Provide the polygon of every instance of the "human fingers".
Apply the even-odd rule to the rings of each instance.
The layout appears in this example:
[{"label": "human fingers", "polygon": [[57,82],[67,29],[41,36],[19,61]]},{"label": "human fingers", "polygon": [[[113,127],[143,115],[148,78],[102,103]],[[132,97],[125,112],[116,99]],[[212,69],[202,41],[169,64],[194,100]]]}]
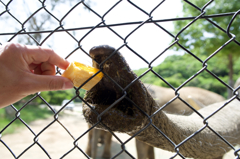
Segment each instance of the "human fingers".
[{"label": "human fingers", "polygon": [[39,64],[44,62],[48,62],[50,64],[55,65],[62,69],[66,69],[68,67],[69,63],[69,62],[61,57],[57,54],[51,49],[37,46],[24,46],[24,50],[25,50],[24,54],[24,58],[28,65],[33,64]]},{"label": "human fingers", "polygon": [[56,70],[54,65],[51,64],[47,62],[45,62],[41,64],[41,74],[44,75],[55,75]]},{"label": "human fingers", "polygon": [[41,76],[43,75],[30,74],[32,75],[24,82],[28,83],[28,88],[24,88],[28,95],[29,94],[44,91],[62,90],[70,89],[73,88],[73,83],[68,79],[64,77],[60,76],[47,75]]},{"label": "human fingers", "polygon": [[56,70],[54,65],[51,64],[47,62],[43,62],[45,63],[37,64],[30,64],[29,67],[30,71],[35,74],[42,75],[55,75]]}]

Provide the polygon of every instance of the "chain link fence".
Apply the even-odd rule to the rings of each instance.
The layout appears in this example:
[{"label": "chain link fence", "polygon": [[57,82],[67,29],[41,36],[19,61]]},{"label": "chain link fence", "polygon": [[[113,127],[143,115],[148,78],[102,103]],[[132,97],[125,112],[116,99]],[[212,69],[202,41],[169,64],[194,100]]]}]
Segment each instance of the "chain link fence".
[{"label": "chain link fence", "polygon": [[[218,58],[217,55],[220,51],[231,43],[235,43],[239,48],[240,44],[234,34],[230,32],[231,25],[238,17],[239,11],[228,13],[218,13],[211,15],[205,15],[207,7],[211,5],[213,1],[210,1],[200,8],[193,3],[187,0],[181,1],[196,9],[197,16],[191,17],[183,17],[153,20],[153,16],[154,12],[162,7],[167,1],[160,1],[152,7],[150,11],[145,11],[142,7],[138,6],[138,2],[127,0],[112,1],[106,4],[108,9],[101,11],[94,9],[94,2],[90,1],[70,1],[68,5],[60,1],[35,0],[33,1],[17,1],[15,0],[5,1],[0,0],[0,12],[1,30],[0,32],[1,44],[8,42],[19,42],[25,44],[37,45],[42,46],[47,46],[57,50],[55,40],[60,37],[63,43],[59,43],[67,54],[62,55],[67,59],[76,58],[74,55],[79,54],[83,55],[90,61],[90,57],[87,50],[86,43],[91,44],[88,39],[91,35],[98,40],[104,40],[104,36],[98,37],[93,33],[97,31],[101,32],[101,29],[107,29],[116,40],[120,42],[114,47],[121,52],[128,51],[134,59],[142,61],[149,69],[136,80],[141,79],[148,72],[152,72],[169,86],[175,91],[176,96],[173,100],[177,98],[181,99],[178,93],[184,86],[204,71],[208,72],[214,78],[231,91],[233,95],[228,101],[210,115],[204,117],[195,110],[195,112],[201,117],[204,124],[202,128],[178,144],[174,142],[158,128],[154,124],[150,123],[153,127],[169,141],[174,147],[175,153],[171,158],[179,157],[186,158],[178,150],[187,142],[191,142],[191,139],[200,132],[207,128],[217,135],[218,137],[232,149],[235,157],[239,159],[239,150],[235,147],[226,139],[208,125],[208,120],[235,99],[239,100],[237,91],[240,87],[235,89],[215,75],[212,71],[208,69],[208,61],[213,58]],[[72,139],[73,148],[67,149],[63,152],[58,152],[63,156],[60,158],[68,158],[73,151],[78,151],[83,154],[86,158],[90,158],[81,146],[81,139],[88,134],[90,130],[94,128],[97,124],[83,132],[74,135],[60,119],[61,113],[68,104],[65,104],[61,109],[56,111],[53,106],[44,99],[40,92],[35,95],[18,109],[13,104],[11,107],[15,112],[13,120],[0,131],[0,142],[6,149],[1,151],[7,151],[11,154],[12,158],[24,158],[24,154],[28,153],[34,147],[38,147],[44,154],[48,158],[52,158],[50,153],[41,142],[41,136],[53,125],[58,124],[63,128],[62,131],[66,131],[65,135],[69,135]],[[229,36],[229,40],[222,45],[207,58],[203,61],[188,49],[179,43],[179,36],[199,19],[202,19],[212,24],[212,26]],[[192,56],[196,60],[202,63],[202,68],[195,74],[194,74],[177,88],[175,88],[159,74],[153,70],[154,66],[151,64],[160,59],[174,46],[178,46],[181,50]],[[164,48],[162,52],[157,54],[156,56],[149,60],[128,44],[129,39],[137,32],[147,25],[153,25],[157,27],[160,32],[165,34],[172,39],[172,43]],[[53,118],[50,122],[39,131],[33,130],[29,124],[24,121],[21,111],[30,105],[36,99],[40,100],[51,110]],[[20,154],[16,154],[14,150],[5,142],[3,133],[16,121],[19,121],[28,129],[32,136],[28,136],[33,140],[30,145],[23,150]],[[117,23],[108,23],[108,18],[117,7],[125,3],[139,14],[143,15],[146,19],[138,21],[138,19],[129,22]],[[165,22],[182,21],[187,20],[190,22],[175,35],[166,27],[162,24]],[[117,158],[125,151],[129,158],[137,158],[125,149],[125,145],[142,131],[141,130],[126,141],[120,141],[122,150],[114,155],[113,153],[113,158]],[[78,12],[80,8],[90,12],[93,18],[98,19],[93,22],[90,16],[87,23],[82,22]],[[227,28],[223,28],[210,18],[231,17],[231,19],[227,25]],[[83,98],[79,95],[79,88],[75,88],[75,94],[70,101],[78,99],[86,103]],[[69,16],[74,17],[73,25],[64,22]],[[123,36],[121,29],[130,25],[130,29]],[[156,112],[148,116],[150,122],[157,112]],[[61,5],[61,9],[58,13],[53,10]],[[61,75],[62,71],[58,67],[56,74]],[[65,37],[70,41],[71,45],[66,45]],[[118,139],[116,134],[109,129],[114,137]],[[24,9],[23,5],[28,5],[29,7]],[[154,39],[144,39],[142,40],[150,41]],[[117,13],[121,16],[123,11]],[[57,33],[61,36],[54,37]],[[170,102],[163,106],[165,107],[172,102]],[[99,118],[104,115],[100,114]],[[19,138],[23,137],[20,134]]]}]

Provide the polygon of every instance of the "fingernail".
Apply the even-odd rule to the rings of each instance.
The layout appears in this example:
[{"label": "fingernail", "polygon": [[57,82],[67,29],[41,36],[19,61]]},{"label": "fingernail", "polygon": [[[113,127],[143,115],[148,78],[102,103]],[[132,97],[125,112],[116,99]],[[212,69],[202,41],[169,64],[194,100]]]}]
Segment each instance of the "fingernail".
[{"label": "fingernail", "polygon": [[64,81],[63,90],[74,88],[73,87],[73,83],[69,80],[65,82]]}]

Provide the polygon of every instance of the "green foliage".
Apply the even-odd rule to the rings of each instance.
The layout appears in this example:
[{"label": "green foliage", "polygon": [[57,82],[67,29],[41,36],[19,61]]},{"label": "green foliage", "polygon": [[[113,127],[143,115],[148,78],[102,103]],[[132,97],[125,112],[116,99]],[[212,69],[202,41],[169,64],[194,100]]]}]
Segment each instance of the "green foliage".
[{"label": "green foliage", "polygon": [[42,92],[41,95],[46,101],[52,104],[61,104],[61,102],[65,99],[71,99],[74,95],[72,91],[73,90],[65,90],[63,91],[54,91]]},{"label": "green foliage", "polygon": [[[50,110],[46,108],[40,108],[36,106],[30,105],[29,105],[20,111],[20,117],[24,122],[28,124],[33,121],[39,119],[44,119],[48,117],[52,114]],[[6,116],[4,108],[2,109],[0,109],[0,131],[8,125],[14,118],[11,119]],[[17,119],[2,133],[4,134],[13,133],[18,127],[22,127],[25,125],[18,119]],[[15,106],[18,110],[22,107],[19,106]]]},{"label": "green foliage", "polygon": [[[233,16],[224,16],[220,17],[216,17],[207,19],[199,19],[190,25],[187,29],[183,30],[182,29],[193,21],[191,20],[185,20],[173,22],[175,27],[174,34],[179,36],[179,43],[190,51],[197,56],[202,55],[209,56],[229,41],[232,37],[225,33],[227,29]],[[202,13],[201,10],[204,10],[205,14],[203,15],[209,15],[225,13],[233,12],[234,13],[238,11],[240,7],[240,3],[236,0],[229,1],[227,0],[212,1],[206,0],[192,0],[191,3],[200,8],[198,9],[190,5],[185,1],[183,1],[183,16],[186,17],[198,16]],[[234,63],[239,56],[239,45],[232,41],[222,49],[217,54],[219,61],[221,61],[221,64],[225,66],[225,69],[215,67],[214,70],[223,71],[219,74],[222,74],[222,77],[225,76],[226,71],[229,79],[228,83],[233,87],[233,81],[240,76],[235,77],[233,73],[234,71]],[[240,37],[239,26],[240,20],[239,16],[235,18],[231,26],[229,26],[230,33],[234,34],[236,36],[235,40],[240,41]],[[174,49],[179,51],[180,47],[175,44]],[[224,29],[222,30],[215,26],[219,26]],[[209,20],[213,21],[214,23],[213,25]],[[229,93],[228,97],[232,96]],[[205,5],[209,3],[211,5]],[[229,71],[226,70],[227,67]]]},{"label": "green foliage", "polygon": [[[76,95],[76,90],[74,89],[70,89],[72,90],[55,91],[51,91],[41,92],[41,96],[49,103],[52,104],[61,105],[61,104],[64,99],[68,99],[69,100],[75,97]],[[81,89],[80,90],[80,95],[83,99],[85,92],[85,90]],[[75,100],[75,102],[82,102],[80,98],[77,97]],[[43,103],[41,99],[38,98],[37,101],[37,103]]]},{"label": "green foliage", "polygon": [[[157,66],[153,67],[153,69],[156,73],[173,86],[177,88],[181,85],[187,80],[198,72],[203,68],[202,63],[187,53],[183,55],[176,55],[168,56],[162,63]],[[217,93],[227,97],[227,92],[225,86],[206,71],[203,71],[188,83],[187,82],[186,86],[193,86],[203,88]],[[222,58],[217,56],[207,61],[207,69],[212,72],[216,75],[223,81],[227,83],[228,81],[228,69]],[[165,83],[158,77],[153,72],[149,71],[148,73],[141,78],[142,82],[156,85],[166,87],[170,87]],[[240,66],[240,58],[238,58],[235,63],[234,67],[236,67],[234,74],[236,78],[234,80],[235,82],[239,76],[240,78],[240,68],[236,66]],[[138,76],[142,75],[148,68],[143,68],[134,71]],[[200,56],[201,59],[205,60],[207,56]]]},{"label": "green foliage", "polygon": [[[75,102],[82,102],[82,100],[78,97],[77,97],[75,88],[70,90],[56,91],[49,91],[41,92],[40,95],[45,101],[51,104],[57,105],[61,105],[61,104],[64,99],[68,99],[69,100],[75,97],[76,97],[74,101]],[[31,98],[35,96],[36,95],[30,95],[28,96],[16,103],[17,104],[23,104],[30,100]],[[36,98],[31,102],[35,105],[44,104],[44,103],[41,98]],[[83,98],[86,91],[82,89],[80,89],[79,96]]]},{"label": "green foliage", "polygon": [[[53,115],[51,111],[47,108],[40,108],[39,105],[40,104],[44,103],[41,99],[37,97],[25,107],[20,111],[20,118],[25,122],[28,124],[33,121],[39,119],[44,119],[50,116],[51,115]],[[41,92],[41,97],[43,97],[48,103],[56,105],[61,105],[62,101],[65,99],[71,99],[75,97],[76,96],[76,92],[75,88],[70,90],[58,91],[51,91]],[[4,108],[0,110],[0,131],[12,121],[14,119],[6,116]],[[18,119],[12,123],[4,132],[3,134],[13,133],[19,127],[20,127],[24,126],[21,121]],[[19,110],[25,103],[31,99],[34,95],[31,95],[27,97],[14,104],[15,107]],[[85,92],[85,90],[80,89],[80,95],[83,99]],[[80,98],[76,97],[78,98],[75,98],[74,102],[82,102]]]},{"label": "green foliage", "polygon": [[[178,42],[185,47],[199,54],[208,54],[214,52],[218,48],[225,43],[230,39],[226,33],[216,27],[208,21],[204,19],[199,19],[190,26],[190,27],[183,31],[179,36],[180,41]],[[225,0],[221,0],[217,2],[212,2],[212,5],[207,6],[205,15],[209,15],[223,13],[234,12],[238,11],[240,7],[240,3],[238,3],[238,0],[229,1]],[[183,1],[183,6],[184,16],[188,17],[189,16],[198,16],[201,12],[187,3]],[[211,20],[224,29],[227,30],[227,27],[231,20],[232,16],[226,16],[222,17],[211,18]],[[233,54],[237,54],[239,47],[233,42],[228,45],[221,51],[222,55],[226,55],[230,53]],[[240,36],[239,27],[240,18],[236,18],[233,23],[230,29],[231,33],[235,34],[237,40],[240,40]],[[176,34],[189,23],[192,21],[187,20],[185,21],[179,21],[175,22],[175,32]],[[201,8],[209,1],[205,0],[197,1],[199,0],[193,0],[192,3]],[[177,49],[179,48],[174,48]]]}]

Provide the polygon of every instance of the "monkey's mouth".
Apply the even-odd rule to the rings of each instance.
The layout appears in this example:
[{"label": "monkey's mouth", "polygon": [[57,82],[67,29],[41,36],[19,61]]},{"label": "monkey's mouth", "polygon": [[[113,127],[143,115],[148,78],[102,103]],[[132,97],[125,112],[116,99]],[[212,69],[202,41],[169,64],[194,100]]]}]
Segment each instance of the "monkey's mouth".
[{"label": "monkey's mouth", "polygon": [[[130,69],[125,61],[122,57],[120,53],[116,53],[113,57],[109,59],[108,63],[112,63],[111,67],[107,67],[103,64],[102,71],[105,75],[102,80],[89,91],[85,95],[84,99],[87,103],[83,104],[83,114],[85,117],[86,121],[93,125],[98,123],[97,127],[105,129],[108,127],[113,131],[127,132],[131,131],[142,124],[142,121],[145,116],[143,112],[142,104],[145,104],[145,98],[146,94],[142,88],[142,84],[138,81],[133,83],[134,84],[128,85],[137,77]],[[97,57],[98,62],[103,62],[101,56],[106,56],[108,50],[101,49],[92,54],[90,54],[94,60]],[[97,66],[96,61],[93,61],[93,66]]]}]

